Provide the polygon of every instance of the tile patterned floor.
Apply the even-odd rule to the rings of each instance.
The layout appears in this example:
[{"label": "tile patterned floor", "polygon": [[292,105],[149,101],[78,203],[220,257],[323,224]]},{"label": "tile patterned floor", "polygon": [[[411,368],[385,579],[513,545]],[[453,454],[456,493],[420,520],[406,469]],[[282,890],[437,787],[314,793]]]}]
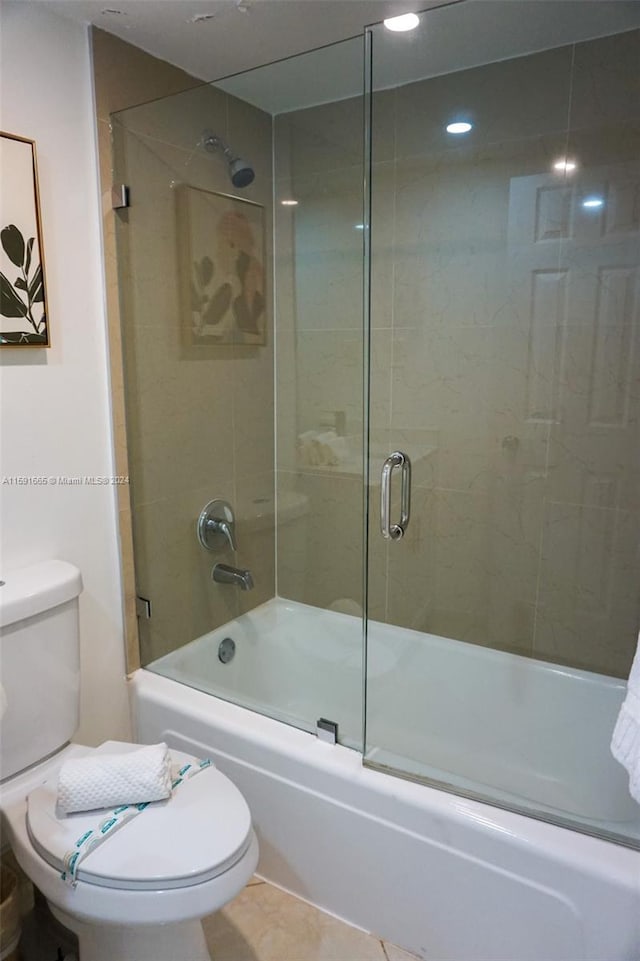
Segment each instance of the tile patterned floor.
[{"label": "tile patterned floor", "polygon": [[396,946],[365,933],[323,913],[314,907],[271,885],[256,878],[234,900],[218,913],[204,919],[203,924],[209,949],[215,961],[417,961],[414,957]]}]

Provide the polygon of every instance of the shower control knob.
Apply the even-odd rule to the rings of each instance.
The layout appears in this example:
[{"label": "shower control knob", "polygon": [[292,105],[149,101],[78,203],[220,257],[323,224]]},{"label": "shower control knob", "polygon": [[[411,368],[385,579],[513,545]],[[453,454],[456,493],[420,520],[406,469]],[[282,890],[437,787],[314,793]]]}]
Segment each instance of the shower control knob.
[{"label": "shower control knob", "polygon": [[230,504],[222,499],[214,499],[207,504],[200,513],[197,524],[197,536],[202,547],[211,552],[224,550],[229,548],[236,551],[235,528],[235,517]]}]

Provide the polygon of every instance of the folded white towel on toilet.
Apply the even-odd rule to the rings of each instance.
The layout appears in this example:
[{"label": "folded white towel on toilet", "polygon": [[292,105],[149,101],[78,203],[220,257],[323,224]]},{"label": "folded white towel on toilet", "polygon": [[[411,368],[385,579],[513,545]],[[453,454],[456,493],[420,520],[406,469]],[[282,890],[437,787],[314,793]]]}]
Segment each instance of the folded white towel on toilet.
[{"label": "folded white towel on toilet", "polygon": [[172,787],[170,755],[166,744],[161,743],[120,754],[91,754],[87,756],[68,760],[61,767],[58,778],[57,805],[60,813],[65,814],[120,805],[162,800],[170,796]]},{"label": "folded white towel on toilet", "polygon": [[629,774],[629,791],[633,798],[640,804],[640,639],[629,678],[626,697],[622,705],[613,734],[611,745],[611,750],[614,758],[626,768]]}]

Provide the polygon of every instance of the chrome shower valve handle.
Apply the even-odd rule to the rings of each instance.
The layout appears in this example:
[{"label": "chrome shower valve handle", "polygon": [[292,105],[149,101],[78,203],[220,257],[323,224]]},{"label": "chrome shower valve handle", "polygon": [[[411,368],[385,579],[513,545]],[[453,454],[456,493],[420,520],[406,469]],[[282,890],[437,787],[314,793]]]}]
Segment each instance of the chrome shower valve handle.
[{"label": "chrome shower valve handle", "polygon": [[200,513],[197,524],[197,531],[198,539],[202,547],[209,551],[222,551],[228,548],[236,551],[235,528],[235,517],[230,504],[222,499],[214,499],[207,504]]}]

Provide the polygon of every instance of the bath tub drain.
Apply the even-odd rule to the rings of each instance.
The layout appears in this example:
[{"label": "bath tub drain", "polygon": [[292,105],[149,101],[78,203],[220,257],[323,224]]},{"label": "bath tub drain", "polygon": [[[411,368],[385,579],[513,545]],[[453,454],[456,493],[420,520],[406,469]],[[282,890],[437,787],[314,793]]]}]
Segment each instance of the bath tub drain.
[{"label": "bath tub drain", "polygon": [[235,655],[236,645],[232,638],[228,637],[222,640],[218,649],[218,657],[221,662],[225,664],[231,661]]}]

